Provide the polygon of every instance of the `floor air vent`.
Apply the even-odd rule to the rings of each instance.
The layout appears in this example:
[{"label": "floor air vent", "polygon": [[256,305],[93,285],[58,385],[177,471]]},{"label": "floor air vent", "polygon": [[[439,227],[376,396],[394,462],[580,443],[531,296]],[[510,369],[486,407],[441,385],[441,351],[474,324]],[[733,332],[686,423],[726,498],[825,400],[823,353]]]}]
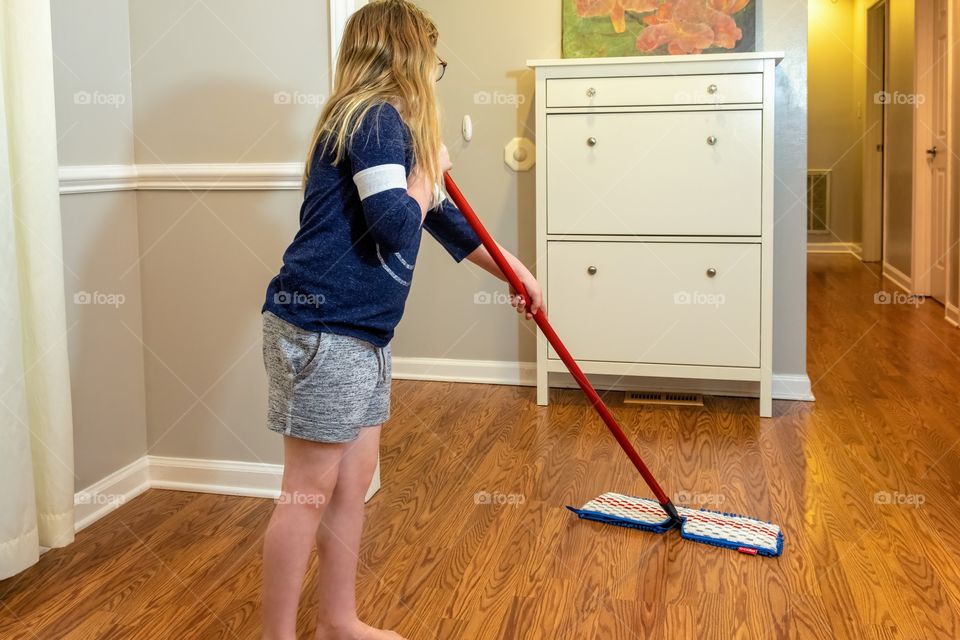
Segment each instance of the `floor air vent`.
[{"label": "floor air vent", "polygon": [[626,391],[624,397],[624,404],[643,404],[666,405],[689,406],[703,406],[703,395],[694,393],[670,392],[636,391]]}]

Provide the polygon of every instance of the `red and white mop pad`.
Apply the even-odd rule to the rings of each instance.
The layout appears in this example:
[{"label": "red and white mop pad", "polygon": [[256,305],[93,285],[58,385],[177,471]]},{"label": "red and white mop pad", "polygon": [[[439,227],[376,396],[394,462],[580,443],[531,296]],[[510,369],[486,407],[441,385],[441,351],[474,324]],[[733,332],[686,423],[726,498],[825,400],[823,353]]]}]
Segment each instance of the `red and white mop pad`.
[{"label": "red and white mop pad", "polygon": [[[743,553],[773,557],[781,555],[783,547],[783,533],[778,525],[743,516],[677,506],[677,511],[681,520],[680,526],[681,536],[689,540],[737,550]],[[673,528],[674,524],[655,500],[635,497],[609,492],[595,498],[579,509],[567,507],[581,518],[617,525],[661,533]]]}]

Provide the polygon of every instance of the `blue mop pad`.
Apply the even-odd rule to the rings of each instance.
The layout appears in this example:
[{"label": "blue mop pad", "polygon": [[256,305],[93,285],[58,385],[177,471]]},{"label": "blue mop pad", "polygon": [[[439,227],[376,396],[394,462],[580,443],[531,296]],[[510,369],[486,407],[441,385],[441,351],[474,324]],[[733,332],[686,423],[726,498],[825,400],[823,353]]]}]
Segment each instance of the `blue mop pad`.
[{"label": "blue mop pad", "polygon": [[[684,539],[736,550],[746,554],[773,557],[781,555],[783,548],[783,534],[779,526],[751,518],[732,514],[681,507],[676,508],[681,519],[680,532]],[[657,501],[609,492],[595,498],[579,509],[567,507],[581,518],[621,526],[661,533],[673,528],[674,524]]]}]

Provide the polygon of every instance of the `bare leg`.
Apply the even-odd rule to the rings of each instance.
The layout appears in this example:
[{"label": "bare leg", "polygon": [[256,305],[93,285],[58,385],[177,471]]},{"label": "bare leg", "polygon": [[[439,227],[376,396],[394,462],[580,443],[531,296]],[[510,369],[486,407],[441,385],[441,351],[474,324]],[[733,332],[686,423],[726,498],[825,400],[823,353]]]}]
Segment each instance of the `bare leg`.
[{"label": "bare leg", "polygon": [[319,612],[316,639],[321,640],[398,640],[402,637],[393,632],[375,629],[359,621],[356,608],[356,578],[360,544],[363,525],[364,499],[376,467],[379,445],[380,427],[363,428],[360,436],[347,447],[341,460],[337,482],[332,499],[324,513],[317,535],[317,548],[320,565],[318,600]]},{"label": "bare leg", "polygon": [[296,621],[301,588],[318,527],[336,486],[340,462],[347,445],[318,443],[291,437],[284,437],[284,470],[281,498],[275,508],[266,531],[263,550],[263,640],[296,640]]}]

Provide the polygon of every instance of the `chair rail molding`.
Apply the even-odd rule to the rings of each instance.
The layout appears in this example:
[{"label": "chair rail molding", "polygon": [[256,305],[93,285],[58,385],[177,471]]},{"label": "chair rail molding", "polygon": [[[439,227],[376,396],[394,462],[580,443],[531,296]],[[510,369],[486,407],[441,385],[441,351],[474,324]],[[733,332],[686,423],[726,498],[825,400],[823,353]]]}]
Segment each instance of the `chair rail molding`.
[{"label": "chair rail molding", "polygon": [[301,190],[304,165],[301,161],[288,163],[230,163],[107,165],[88,165],[62,166],[59,170],[61,194],[77,194],[122,191],[226,191],[261,190]]}]

